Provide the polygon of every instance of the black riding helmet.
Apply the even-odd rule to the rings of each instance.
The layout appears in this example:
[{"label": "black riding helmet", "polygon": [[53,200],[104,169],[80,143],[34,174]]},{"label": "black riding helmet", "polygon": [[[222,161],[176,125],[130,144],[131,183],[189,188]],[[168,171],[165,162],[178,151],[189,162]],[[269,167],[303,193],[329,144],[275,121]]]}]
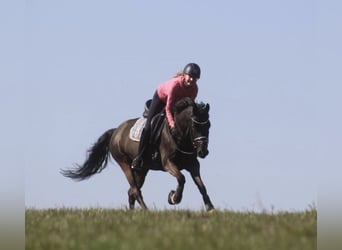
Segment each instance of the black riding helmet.
[{"label": "black riding helmet", "polygon": [[201,71],[199,66],[195,63],[191,63],[187,64],[184,68],[183,73],[188,75],[194,78],[199,79],[200,77]]}]

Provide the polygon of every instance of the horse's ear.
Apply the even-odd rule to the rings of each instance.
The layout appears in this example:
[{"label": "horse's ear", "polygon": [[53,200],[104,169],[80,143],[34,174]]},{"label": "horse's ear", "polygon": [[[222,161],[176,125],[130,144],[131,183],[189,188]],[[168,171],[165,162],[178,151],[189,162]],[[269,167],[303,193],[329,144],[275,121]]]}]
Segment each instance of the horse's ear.
[{"label": "horse's ear", "polygon": [[205,106],[205,109],[208,113],[210,109],[210,106],[208,102]]}]

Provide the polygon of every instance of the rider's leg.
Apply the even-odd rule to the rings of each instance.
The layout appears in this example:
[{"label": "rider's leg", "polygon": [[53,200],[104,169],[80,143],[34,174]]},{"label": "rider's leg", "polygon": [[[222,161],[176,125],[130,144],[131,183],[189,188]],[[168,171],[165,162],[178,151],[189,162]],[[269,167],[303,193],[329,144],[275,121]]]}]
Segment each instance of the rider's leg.
[{"label": "rider's leg", "polygon": [[140,139],[139,145],[139,149],[138,153],[136,157],[133,161],[132,164],[132,168],[138,170],[142,168],[143,162],[143,157],[149,143],[151,131],[151,124],[152,118],[164,108],[165,104],[160,100],[158,95],[156,91],[152,99],[145,126]]}]

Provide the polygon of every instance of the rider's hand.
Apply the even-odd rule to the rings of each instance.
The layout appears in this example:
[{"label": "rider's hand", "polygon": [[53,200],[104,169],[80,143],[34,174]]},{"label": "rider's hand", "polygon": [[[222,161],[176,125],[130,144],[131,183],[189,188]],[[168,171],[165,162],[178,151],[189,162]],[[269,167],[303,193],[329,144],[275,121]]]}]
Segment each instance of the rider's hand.
[{"label": "rider's hand", "polygon": [[171,134],[172,136],[176,136],[177,135],[177,131],[175,127],[173,126],[174,127],[170,127]]}]

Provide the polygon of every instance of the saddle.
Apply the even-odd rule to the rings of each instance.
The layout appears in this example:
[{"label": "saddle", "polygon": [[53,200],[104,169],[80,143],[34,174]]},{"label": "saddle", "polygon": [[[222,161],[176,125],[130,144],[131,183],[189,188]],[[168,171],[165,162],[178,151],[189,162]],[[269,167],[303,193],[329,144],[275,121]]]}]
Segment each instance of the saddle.
[{"label": "saddle", "polygon": [[[159,145],[160,141],[161,135],[162,130],[166,121],[165,117],[165,110],[164,110],[152,117],[151,126],[151,134],[149,140],[149,144],[155,147]],[[147,117],[149,110],[150,105],[152,100],[151,99],[147,101],[146,101],[144,109],[143,116],[137,120],[130,130],[130,139],[134,140],[135,141],[140,141],[140,137],[146,122]]]},{"label": "saddle", "polygon": [[[152,119],[151,124],[151,132],[149,140],[148,151],[146,155],[150,155],[152,162],[156,162],[160,161],[160,155],[158,147],[160,143],[161,135],[166,119],[165,109],[163,109],[160,113],[156,114]],[[150,105],[152,100],[148,100],[145,104],[145,108],[143,113],[143,117],[139,118],[131,128],[130,131],[129,136],[131,140],[138,141],[139,143],[141,135],[145,126]]]}]

